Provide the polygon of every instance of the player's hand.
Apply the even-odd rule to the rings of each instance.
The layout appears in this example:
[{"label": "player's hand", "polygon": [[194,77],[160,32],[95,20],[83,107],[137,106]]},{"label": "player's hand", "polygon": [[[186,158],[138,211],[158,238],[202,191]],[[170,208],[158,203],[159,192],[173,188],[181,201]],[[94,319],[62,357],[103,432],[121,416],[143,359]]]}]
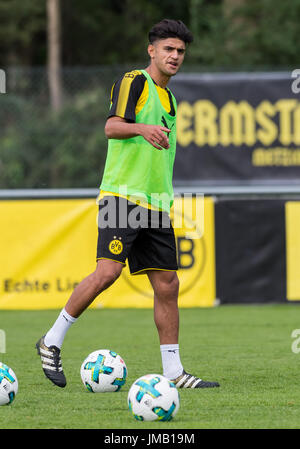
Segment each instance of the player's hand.
[{"label": "player's hand", "polygon": [[151,145],[159,150],[166,149],[168,149],[170,145],[169,144],[169,139],[167,134],[169,134],[171,130],[165,127],[158,125],[148,125],[144,124],[142,127],[140,135],[141,134],[144,138],[145,140],[151,144]]}]

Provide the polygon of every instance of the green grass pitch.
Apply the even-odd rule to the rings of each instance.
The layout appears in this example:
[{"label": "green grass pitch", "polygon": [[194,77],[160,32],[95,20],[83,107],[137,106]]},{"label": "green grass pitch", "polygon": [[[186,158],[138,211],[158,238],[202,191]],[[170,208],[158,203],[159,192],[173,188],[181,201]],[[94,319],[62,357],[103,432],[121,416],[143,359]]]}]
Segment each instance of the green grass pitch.
[{"label": "green grass pitch", "polygon": [[[221,388],[202,390],[179,390],[181,402],[180,410],[171,422],[137,422],[126,407],[128,390],[135,379],[147,373],[161,373],[161,362],[158,339],[151,309],[88,309],[71,328],[66,336],[62,352],[62,360],[68,384],[65,389],[56,388],[43,374],[39,358],[36,354],[35,343],[56,319],[59,311],[0,311],[0,328],[6,332],[6,354],[0,354],[0,359],[15,371],[19,382],[19,391],[12,405],[0,407],[0,428],[11,429],[205,429],[251,429],[300,428],[300,383],[299,378],[300,354],[292,351],[292,330],[300,328],[299,309],[297,304],[278,305],[220,306],[216,308],[198,309],[182,309],[180,317],[180,339],[181,359],[186,370],[207,380],[218,380]],[[111,349],[119,353],[125,360],[128,370],[127,382],[119,392],[93,394],[84,389],[80,376],[80,366],[85,357],[95,349]]]}]

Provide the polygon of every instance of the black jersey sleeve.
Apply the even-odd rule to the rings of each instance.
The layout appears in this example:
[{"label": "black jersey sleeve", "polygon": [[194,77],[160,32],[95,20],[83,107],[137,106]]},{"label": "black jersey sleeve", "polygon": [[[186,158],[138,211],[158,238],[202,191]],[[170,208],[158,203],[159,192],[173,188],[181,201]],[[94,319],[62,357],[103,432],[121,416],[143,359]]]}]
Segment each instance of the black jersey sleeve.
[{"label": "black jersey sleeve", "polygon": [[113,85],[111,93],[111,105],[108,117],[117,116],[125,119],[131,122],[135,122],[136,116],[135,112],[137,103],[139,99],[144,88],[146,77],[138,70],[127,73]]}]

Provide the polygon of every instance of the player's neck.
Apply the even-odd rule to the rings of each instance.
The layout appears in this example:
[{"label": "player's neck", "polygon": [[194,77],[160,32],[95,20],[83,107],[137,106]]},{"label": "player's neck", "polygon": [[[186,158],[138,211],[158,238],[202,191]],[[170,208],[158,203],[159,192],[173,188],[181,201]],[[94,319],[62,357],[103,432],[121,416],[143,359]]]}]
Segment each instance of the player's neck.
[{"label": "player's neck", "polygon": [[160,72],[151,65],[150,65],[145,69],[147,72],[155,82],[157,85],[165,89],[171,77]]}]

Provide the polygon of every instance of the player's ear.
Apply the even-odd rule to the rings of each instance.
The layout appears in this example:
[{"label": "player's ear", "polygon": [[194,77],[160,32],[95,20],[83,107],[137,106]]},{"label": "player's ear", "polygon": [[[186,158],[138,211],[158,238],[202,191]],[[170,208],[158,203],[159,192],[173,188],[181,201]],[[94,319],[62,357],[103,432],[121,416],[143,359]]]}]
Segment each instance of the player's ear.
[{"label": "player's ear", "polygon": [[147,52],[148,50],[148,54],[151,59],[154,57],[154,46],[153,44],[149,44],[148,47]]}]

